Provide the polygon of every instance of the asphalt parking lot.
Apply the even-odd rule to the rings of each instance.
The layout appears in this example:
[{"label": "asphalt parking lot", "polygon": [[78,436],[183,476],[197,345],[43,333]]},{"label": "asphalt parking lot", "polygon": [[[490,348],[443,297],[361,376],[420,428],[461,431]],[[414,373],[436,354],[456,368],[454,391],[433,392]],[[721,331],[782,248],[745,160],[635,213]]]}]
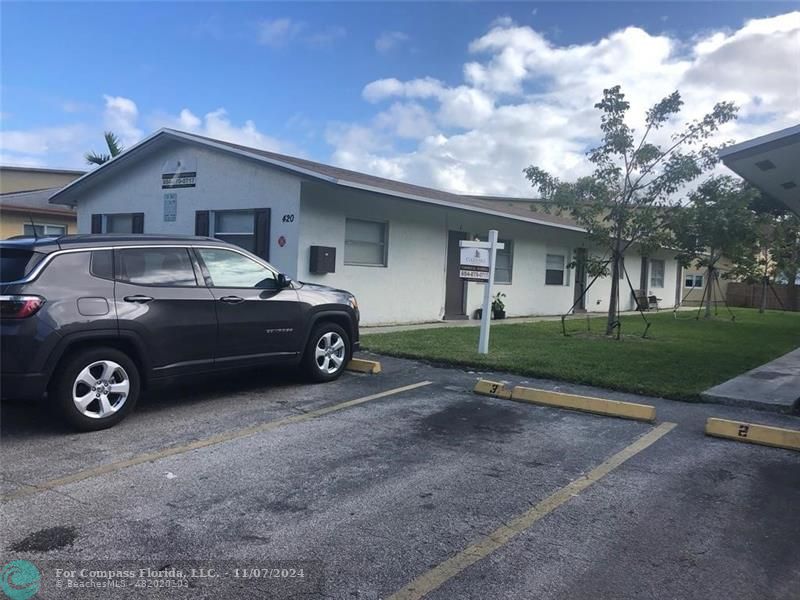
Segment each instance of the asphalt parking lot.
[{"label": "asphalt parking lot", "polygon": [[[800,591],[800,453],[705,437],[702,429],[709,415],[800,429],[800,418],[714,405],[678,403],[543,381],[527,384],[656,405],[659,420],[654,425],[478,396],[470,392],[479,374],[384,357],[381,375],[347,374],[332,384],[310,386],[291,373],[247,373],[154,392],[141,400],[136,412],[114,429],[86,434],[70,433],[49,417],[45,405],[7,403],[2,406],[2,560],[27,559],[43,570],[41,597],[332,598],[565,598],[797,599]],[[181,579],[189,587],[112,587],[85,589],[51,587],[50,570],[70,564],[102,571],[128,564],[162,570],[161,581]],[[303,571],[304,579],[255,577],[257,566]],[[214,577],[175,578],[169,568],[214,568]],[[487,374],[517,384],[529,379]]]}]

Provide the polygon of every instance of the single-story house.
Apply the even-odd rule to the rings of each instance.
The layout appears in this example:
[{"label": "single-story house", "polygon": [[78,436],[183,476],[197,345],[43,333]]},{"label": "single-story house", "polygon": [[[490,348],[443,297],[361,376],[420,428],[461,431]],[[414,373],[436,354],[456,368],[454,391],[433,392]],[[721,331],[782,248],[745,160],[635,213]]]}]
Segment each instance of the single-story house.
[{"label": "single-story house", "polygon": [[726,147],[720,151],[720,157],[725,165],[740,176],[769,196],[784,204],[800,216],[800,124],[794,126]]},{"label": "single-story house", "polygon": [[[489,229],[497,229],[506,248],[497,257],[496,291],[504,292],[508,316],[560,314],[568,311],[588,280],[584,269],[569,267],[582,254],[603,255],[587,245],[584,231],[564,216],[539,212],[532,200],[461,195],[377,177],[324,164],[164,128],[57,192],[49,201],[78,207],[78,232],[131,232],[208,235],[235,243],[259,255],[292,278],[348,289],[358,297],[364,325],[421,322],[472,317],[482,301],[483,285],[459,280],[459,241],[486,236]],[[632,285],[662,299],[662,306],[672,306],[679,300],[683,274],[672,252],[663,250],[643,259],[633,247],[624,260]],[[608,277],[600,279],[588,292],[581,310],[606,311],[611,282]],[[633,309],[633,299],[624,280],[620,301],[623,309]]]}]

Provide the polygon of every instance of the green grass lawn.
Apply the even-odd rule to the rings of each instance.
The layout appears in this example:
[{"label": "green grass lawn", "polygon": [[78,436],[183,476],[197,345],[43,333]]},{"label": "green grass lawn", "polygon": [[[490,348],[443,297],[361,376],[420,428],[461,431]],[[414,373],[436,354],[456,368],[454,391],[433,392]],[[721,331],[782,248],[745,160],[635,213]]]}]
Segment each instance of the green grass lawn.
[{"label": "green grass lawn", "polygon": [[477,350],[479,327],[441,328],[391,333],[362,335],[362,347],[371,351],[396,356],[428,360],[433,362],[502,371],[528,376],[554,379],[626,391],[686,400],[696,400],[703,390],[784,354],[800,345],[800,313],[769,312],[762,314],[750,309],[734,309],[736,320],[732,322],[722,314],[711,320],[694,320],[695,312],[680,312],[675,320],[671,311],[647,315],[652,324],[646,340],[640,337],[644,327],[640,315],[622,317],[623,338],[619,341],[603,336],[605,318],[591,318],[591,332],[587,332],[586,318],[567,320],[568,337],[562,336],[560,321],[523,324],[500,324],[492,322],[489,355],[478,355]]}]

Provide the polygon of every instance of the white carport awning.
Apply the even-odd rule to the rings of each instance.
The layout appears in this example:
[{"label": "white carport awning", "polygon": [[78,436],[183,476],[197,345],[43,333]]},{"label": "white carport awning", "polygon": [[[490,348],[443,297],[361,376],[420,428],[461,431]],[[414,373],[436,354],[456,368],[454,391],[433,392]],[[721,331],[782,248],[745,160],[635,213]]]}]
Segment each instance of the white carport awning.
[{"label": "white carport awning", "polygon": [[791,127],[737,144],[729,146],[720,151],[720,157],[726,166],[771,197],[783,203],[800,216],[800,125]]}]

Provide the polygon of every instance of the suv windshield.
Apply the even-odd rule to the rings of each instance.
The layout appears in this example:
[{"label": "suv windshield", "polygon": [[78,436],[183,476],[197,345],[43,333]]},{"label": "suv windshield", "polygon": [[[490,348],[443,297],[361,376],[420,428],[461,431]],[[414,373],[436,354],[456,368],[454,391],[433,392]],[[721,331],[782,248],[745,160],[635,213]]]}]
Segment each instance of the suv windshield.
[{"label": "suv windshield", "polygon": [[27,275],[39,261],[43,258],[44,254],[28,249],[0,247],[0,282],[6,283],[15,281],[21,279]]}]

